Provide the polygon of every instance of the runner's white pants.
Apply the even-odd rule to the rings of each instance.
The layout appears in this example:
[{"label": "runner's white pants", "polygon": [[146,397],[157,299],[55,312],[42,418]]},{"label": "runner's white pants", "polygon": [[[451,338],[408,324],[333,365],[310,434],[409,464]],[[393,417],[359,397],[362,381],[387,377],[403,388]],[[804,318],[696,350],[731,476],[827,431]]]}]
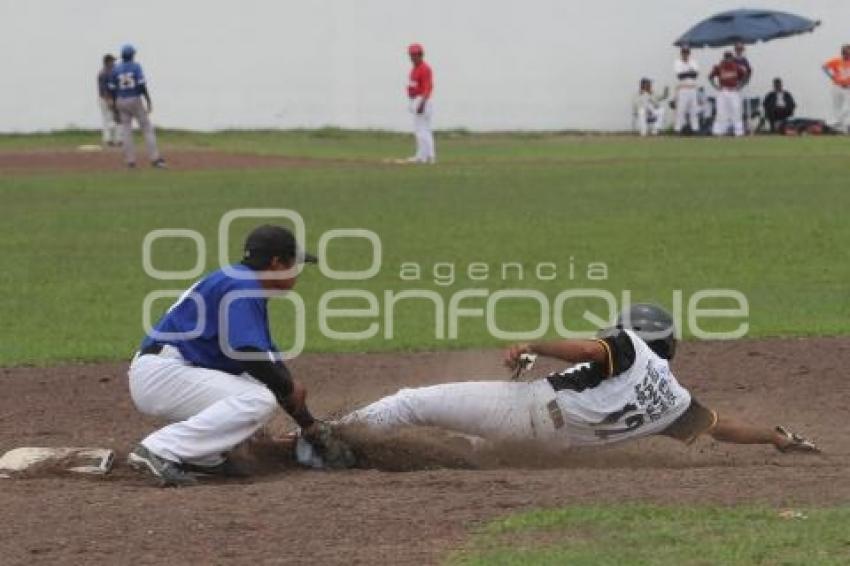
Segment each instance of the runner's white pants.
[{"label": "runner's white pants", "polygon": [[105,99],[98,97],[98,101],[102,119],[102,139],[104,144],[116,143],[119,141],[118,132],[118,126],[115,121],[113,112],[109,104]]},{"label": "runner's white pants", "polygon": [[717,109],[715,119],[713,126],[713,135],[718,136],[726,135],[731,126],[734,131],[735,136],[742,136],[744,133],[742,117],[741,96],[737,90],[727,89],[723,89],[718,92],[717,99]]},{"label": "runner's white pants", "polygon": [[141,413],[167,420],[173,423],[152,433],[142,441],[142,445],[155,454],[170,461],[212,466],[223,462],[224,454],[249,437],[272,417],[278,405],[275,397],[267,387],[247,374],[238,375],[192,366],[182,358],[176,348],[166,346],[159,355],[136,356],[129,369],[129,383],[132,400]]},{"label": "runner's white pants", "polygon": [[414,132],[416,143],[416,148],[415,159],[420,162],[427,163],[436,162],[435,143],[431,124],[433,113],[433,102],[429,99],[426,103],[422,113],[417,112],[418,107],[422,99],[418,97],[410,100],[410,110],[414,119]]},{"label": "runner's white pants", "polygon": [[832,95],[833,101],[833,108],[835,124],[843,133],[847,133],[850,128],[850,88],[843,88],[833,84],[833,91]]},{"label": "runner's white pants", "polygon": [[693,133],[699,133],[699,114],[698,116],[699,107],[697,99],[697,91],[695,87],[688,88],[678,88],[676,100],[676,115],[674,129],[677,133],[682,130],[687,120],[690,124],[691,129]]},{"label": "runner's white pants", "polygon": [[560,440],[562,446],[568,446],[567,436],[556,431],[547,405],[555,399],[555,392],[545,379],[531,382],[487,381],[448,383],[428,387],[403,389],[392,395],[383,398],[344,417],[341,422],[346,424],[363,423],[372,428],[388,430],[400,426],[432,426],[459,433],[497,441],[537,441],[551,443]]}]

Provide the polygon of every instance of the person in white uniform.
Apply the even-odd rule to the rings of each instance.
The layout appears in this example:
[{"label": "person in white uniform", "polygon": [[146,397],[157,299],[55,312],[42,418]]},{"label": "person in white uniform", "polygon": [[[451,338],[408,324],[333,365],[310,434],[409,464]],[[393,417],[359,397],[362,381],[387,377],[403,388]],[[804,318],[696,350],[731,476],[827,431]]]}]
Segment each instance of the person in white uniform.
[{"label": "person in white uniform", "polygon": [[746,49],[743,42],[737,42],[734,46],[734,59],[738,66],[744,70],[745,74],[741,81],[739,92],[741,99],[741,103],[743,118],[743,126],[746,133],[751,133],[750,120],[752,119],[753,109],[751,105],[752,101],[749,95],[748,87],[752,78],[753,70],[752,66],[746,54]]},{"label": "person in white uniform", "polygon": [[109,89],[109,83],[115,64],[115,57],[111,54],[106,54],[103,58],[103,65],[97,76],[98,94],[98,103],[102,121],[102,143],[106,146],[113,146],[120,145],[118,131],[118,127],[112,94]]},{"label": "person in white uniform", "polygon": [[646,136],[650,133],[657,136],[664,124],[664,108],[663,101],[666,100],[669,94],[669,88],[665,87],[661,94],[654,94],[652,82],[649,78],[642,78],[639,87],[639,91],[633,101],[633,114],[636,126],[638,131],[641,136]]},{"label": "person in white uniform", "polygon": [[[633,440],[651,435],[665,435],[689,444],[704,433],[722,442],[772,445],[780,451],[817,452],[817,448],[812,442],[779,426],[774,428],[749,425],[705,407],[678,382],[669,365],[676,349],[674,324],[669,314],[656,305],[636,304],[620,315],[614,328],[602,331],[598,340],[565,340],[514,345],[506,351],[505,364],[514,369],[525,354],[533,354],[551,357],[576,365],[534,381],[476,381],[452,383],[412,389],[405,389],[352,412],[338,422],[343,425],[359,424],[378,430],[407,426],[432,426],[486,441],[536,443],[548,449],[560,450],[580,446],[598,446]],[[296,443],[296,456],[304,463],[317,464],[310,456],[308,442],[298,439]]]},{"label": "person in white uniform", "polygon": [[681,133],[686,123],[690,125],[691,134],[699,133],[699,109],[697,99],[697,79],[699,72],[699,67],[697,63],[691,56],[691,52],[689,46],[682,46],[680,50],[680,56],[674,63],[674,74],[677,80],[675,93],[676,97],[676,114],[674,128],[675,132]]}]

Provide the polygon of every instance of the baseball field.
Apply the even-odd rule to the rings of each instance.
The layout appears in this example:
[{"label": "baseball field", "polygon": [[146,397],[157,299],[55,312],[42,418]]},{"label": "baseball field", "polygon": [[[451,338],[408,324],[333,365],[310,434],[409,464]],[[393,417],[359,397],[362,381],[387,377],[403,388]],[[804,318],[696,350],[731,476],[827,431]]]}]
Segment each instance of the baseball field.
[{"label": "baseball field", "polygon": [[[0,452],[19,446],[105,446],[118,451],[118,465],[107,477],[80,477],[47,467],[19,479],[0,479],[0,564],[353,564],[846,564],[850,559],[850,394],[845,382],[850,361],[850,243],[847,139],[842,138],[648,139],[614,136],[442,133],[438,138],[440,162],[432,167],[388,163],[411,152],[409,136],[328,129],[308,132],[161,133],[169,170],[123,170],[119,152],[79,150],[98,139],[90,132],[0,137],[0,198],[2,202],[0,293]],[[271,309],[276,341],[284,350],[304,349],[290,366],[308,388],[315,413],[332,418],[403,387],[470,379],[507,379],[498,350],[521,332],[547,337],[594,328],[613,302],[652,300],[679,314],[684,341],[672,368],[682,383],[705,403],[754,422],[785,425],[818,441],[822,455],[785,455],[768,448],[724,445],[705,438],[688,447],[657,437],[608,449],[544,456],[515,447],[472,457],[431,431],[407,431],[362,442],[362,469],[331,473],[303,470],[260,438],[237,455],[255,474],[248,480],[212,482],[191,489],[154,489],[122,466],[123,456],[156,422],[137,413],[127,393],[126,369],[143,333],[143,309],[153,321],[185,288],[224,259],[237,261],[241,239],[260,217],[275,220],[271,210],[247,216],[244,209],[285,209],[303,218],[306,248],[321,251],[327,265],[304,269],[295,299],[274,302]],[[272,437],[292,427],[282,415],[269,426]],[[243,210],[227,228],[220,248],[221,219]],[[546,361],[532,371],[537,376],[558,367]],[[160,228],[185,232],[150,240]]]}]

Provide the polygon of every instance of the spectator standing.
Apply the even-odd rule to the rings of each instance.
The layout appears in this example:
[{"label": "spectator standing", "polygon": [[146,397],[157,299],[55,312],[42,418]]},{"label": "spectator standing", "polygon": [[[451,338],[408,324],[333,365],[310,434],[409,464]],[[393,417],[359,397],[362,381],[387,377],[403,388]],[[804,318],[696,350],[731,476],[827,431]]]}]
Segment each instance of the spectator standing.
[{"label": "spectator standing", "polygon": [[745,53],[745,45],[741,42],[737,42],[734,47],[734,58],[737,64],[743,68],[746,73],[739,90],[742,101],[743,121],[745,131],[749,132],[749,121],[752,117],[751,100],[749,96],[749,91],[748,87],[752,76],[752,67]]},{"label": "spectator standing", "polygon": [[681,133],[687,119],[693,134],[699,133],[698,105],[697,100],[697,79],[699,72],[698,64],[691,56],[691,52],[689,46],[682,46],[680,50],[680,56],[674,63],[674,73],[678,82],[676,86],[676,115],[674,129],[677,133]]},{"label": "spectator standing", "polygon": [[850,127],[850,44],[844,44],[841,49],[841,55],[827,61],[822,68],[832,82],[832,90],[834,121],[833,127],[842,133],[847,134]]},{"label": "spectator standing", "polygon": [[721,62],[713,68],[709,76],[710,83],[718,90],[716,105],[716,114],[712,132],[716,136],[726,135],[731,124],[735,137],[744,135],[742,116],[740,87],[746,75],[746,71],[736,62],[734,55],[731,51],[726,51]]}]

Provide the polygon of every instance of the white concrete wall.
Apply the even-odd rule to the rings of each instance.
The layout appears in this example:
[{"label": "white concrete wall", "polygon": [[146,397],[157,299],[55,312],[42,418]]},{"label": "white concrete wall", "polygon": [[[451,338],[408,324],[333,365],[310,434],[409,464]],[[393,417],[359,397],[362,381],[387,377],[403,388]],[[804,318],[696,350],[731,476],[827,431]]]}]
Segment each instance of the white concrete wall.
[{"label": "white concrete wall", "polygon": [[[95,102],[94,79],[102,54],[129,40],[137,46],[154,98],[157,125],[189,129],[323,127],[408,129],[404,92],[408,67],[404,46],[413,41],[422,42],[435,71],[438,128],[501,129],[625,129],[630,123],[629,100],[641,75],[672,84],[673,41],[696,21],[723,9],[741,7],[740,0],[525,0],[147,0],[132,3],[113,0],[0,0],[0,131],[31,131],[96,126],[99,120]],[[749,6],[782,9],[824,21],[816,33],[750,47],[749,53],[755,69],[753,84],[761,94],[776,74],[784,77],[805,115],[826,116],[829,110],[827,82],[819,68],[825,59],[836,54],[840,43],[850,41],[850,3],[846,0],[749,0]],[[718,58],[719,53],[700,49],[695,55],[705,69]]]}]

